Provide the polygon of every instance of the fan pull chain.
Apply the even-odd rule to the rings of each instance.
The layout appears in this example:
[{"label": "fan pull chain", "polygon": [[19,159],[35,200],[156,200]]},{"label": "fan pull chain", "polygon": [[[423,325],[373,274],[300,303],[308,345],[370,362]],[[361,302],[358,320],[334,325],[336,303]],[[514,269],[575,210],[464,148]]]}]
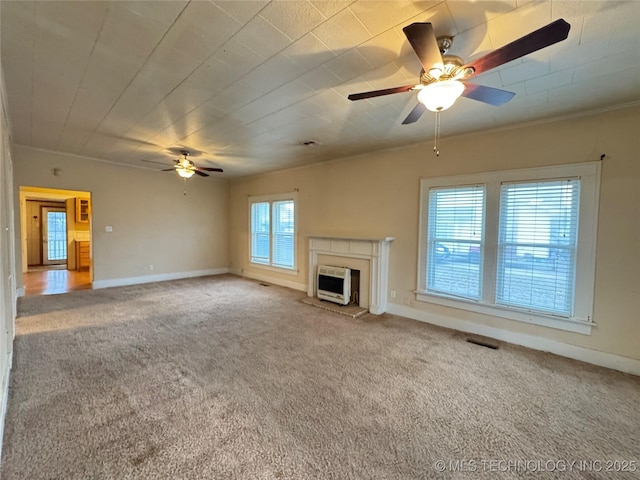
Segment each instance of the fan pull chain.
[{"label": "fan pull chain", "polygon": [[187,181],[186,183],[186,178],[183,178],[184,182],[184,186],[183,195],[186,196],[186,185]]},{"label": "fan pull chain", "polygon": [[439,156],[439,151],[438,146],[440,134],[440,111],[436,111],[435,127],[434,140],[434,145],[433,150],[436,156]]}]

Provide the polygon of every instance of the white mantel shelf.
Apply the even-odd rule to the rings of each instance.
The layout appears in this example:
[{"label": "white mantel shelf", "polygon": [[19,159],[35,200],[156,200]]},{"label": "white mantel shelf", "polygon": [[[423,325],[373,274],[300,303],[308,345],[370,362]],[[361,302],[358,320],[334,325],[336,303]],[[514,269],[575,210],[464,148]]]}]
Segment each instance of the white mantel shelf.
[{"label": "white mantel shelf", "polygon": [[390,242],[394,240],[394,237],[355,237],[351,236],[329,235],[315,235],[311,234],[307,236],[311,239],[312,238],[324,239],[347,240],[361,241],[376,242]]},{"label": "white mantel shelf", "polygon": [[316,296],[316,276],[318,261],[318,255],[327,255],[369,260],[369,312],[380,315],[386,311],[389,262],[389,246],[394,237],[370,238],[363,238],[328,235],[309,235],[309,267],[308,296]]}]

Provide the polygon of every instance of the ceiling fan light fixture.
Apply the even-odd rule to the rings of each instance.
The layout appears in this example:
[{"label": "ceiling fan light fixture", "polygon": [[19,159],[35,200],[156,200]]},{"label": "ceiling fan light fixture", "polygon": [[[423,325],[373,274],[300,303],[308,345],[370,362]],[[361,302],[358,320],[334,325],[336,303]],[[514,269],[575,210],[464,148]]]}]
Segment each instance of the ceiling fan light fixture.
[{"label": "ceiling fan light fixture", "polygon": [[431,83],[427,85],[418,92],[418,101],[422,103],[428,110],[435,112],[443,111],[451,107],[464,91],[465,87],[462,83],[456,80],[444,80]]},{"label": "ceiling fan light fixture", "polygon": [[181,166],[177,166],[179,167],[176,167],[176,171],[180,177],[187,179],[193,176],[195,172],[195,170]]}]

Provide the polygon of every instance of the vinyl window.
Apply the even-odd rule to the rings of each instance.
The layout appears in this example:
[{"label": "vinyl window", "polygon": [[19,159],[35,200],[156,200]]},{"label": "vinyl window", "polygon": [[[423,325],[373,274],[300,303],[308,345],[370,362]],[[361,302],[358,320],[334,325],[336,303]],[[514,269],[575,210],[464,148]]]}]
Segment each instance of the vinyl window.
[{"label": "vinyl window", "polygon": [[250,260],[252,264],[291,270],[296,270],[296,203],[294,195],[273,195],[261,197],[250,197],[250,226],[251,230],[250,251]]},{"label": "vinyl window", "polygon": [[590,163],[563,166],[517,170],[474,175],[426,179],[421,180],[420,245],[417,296],[419,300],[551,327],[588,334],[593,324],[592,312],[595,264],[595,241],[597,218],[600,163]]}]

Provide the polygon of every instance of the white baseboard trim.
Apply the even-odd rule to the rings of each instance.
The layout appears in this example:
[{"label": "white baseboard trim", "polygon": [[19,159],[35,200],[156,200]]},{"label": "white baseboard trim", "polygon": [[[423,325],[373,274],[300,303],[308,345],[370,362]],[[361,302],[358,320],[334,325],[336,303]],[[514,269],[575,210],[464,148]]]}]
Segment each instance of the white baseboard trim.
[{"label": "white baseboard trim", "polygon": [[215,269],[210,269],[193,271],[151,275],[136,277],[131,277],[101,280],[94,280],[92,284],[93,289],[99,289],[120,286],[125,286],[148,283],[197,277],[224,274],[229,272],[229,268],[219,268]]},{"label": "white baseboard trim", "polygon": [[260,274],[251,272],[243,272],[239,269],[231,269],[230,273],[252,279],[270,283],[277,285],[282,286],[296,290],[307,291],[307,285],[297,282],[286,280],[281,279],[267,275]]},{"label": "white baseboard trim", "polygon": [[4,437],[4,433],[6,416],[8,408],[9,389],[10,379],[10,374],[12,367],[12,361],[13,357],[12,352],[8,354],[7,362],[7,366],[6,370],[3,375],[4,379],[4,383],[2,386],[2,401],[0,415],[0,460],[2,453],[2,448]]},{"label": "white baseboard trim", "polygon": [[401,305],[393,304],[387,304],[387,312],[419,321],[455,330],[484,336],[509,343],[533,349],[552,353],[561,356],[635,375],[640,376],[640,360],[586,348],[531,335],[513,332],[467,321],[432,314]]}]

